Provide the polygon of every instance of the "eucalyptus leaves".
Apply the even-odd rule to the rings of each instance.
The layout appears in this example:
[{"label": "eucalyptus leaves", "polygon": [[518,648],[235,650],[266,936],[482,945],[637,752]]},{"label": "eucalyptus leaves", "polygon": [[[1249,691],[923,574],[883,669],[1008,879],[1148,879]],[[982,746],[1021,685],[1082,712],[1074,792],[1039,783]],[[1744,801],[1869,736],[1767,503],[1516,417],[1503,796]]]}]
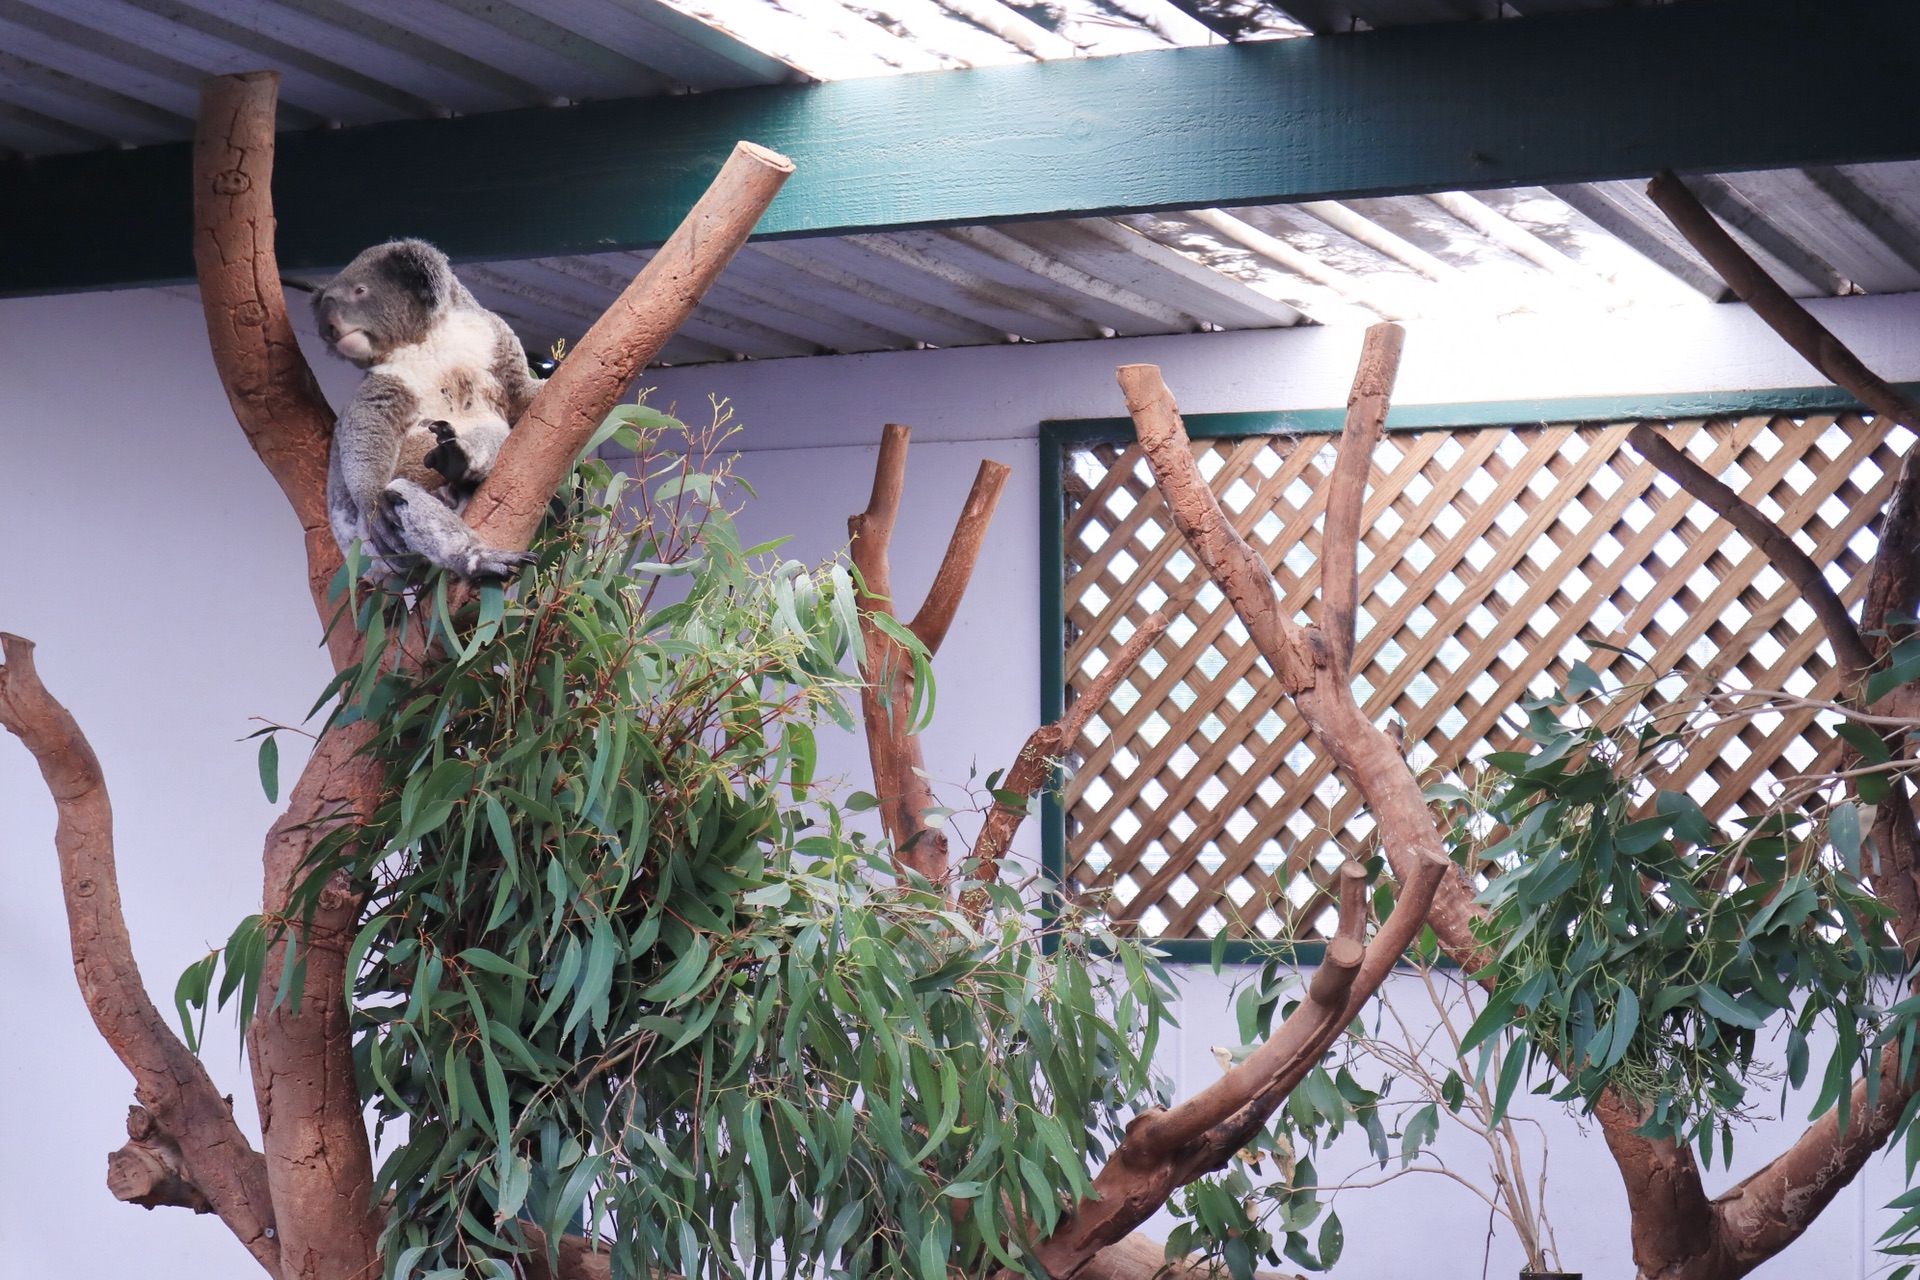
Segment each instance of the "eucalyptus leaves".
[{"label": "eucalyptus leaves", "polygon": [[[343,873],[369,894],[352,955],[357,1071],[387,1139],[378,1192],[391,1203],[384,1254],[393,1277],[513,1276],[524,1224],[600,1236],[617,1277],[829,1274],[940,1280],[1022,1264],[1022,1241],[1051,1229],[1125,1119],[1156,1099],[1148,1065],[1168,995],[1165,977],[1145,953],[1103,935],[1110,959],[1091,960],[1081,920],[1063,917],[1046,947],[1015,890],[985,885],[992,907],[978,926],[926,884],[902,884],[814,779],[813,718],[845,719],[843,666],[857,633],[849,572],[769,560],[775,544],[742,549],[725,504],[731,482],[714,431],[691,432],[650,409],[622,408],[608,429],[638,454],[631,478],[590,460],[577,471],[575,510],[536,546],[539,561],[505,589],[486,588],[471,622],[450,619],[443,594],[429,613],[445,656],[414,675],[394,670],[406,602],[376,592],[350,602],[368,657],[338,680],[332,725],[367,719],[390,782],[385,802],[353,839],[329,839],[304,885]],[[288,921],[246,924],[226,954],[225,990],[251,1005],[261,939]],[[183,1009],[207,1002],[213,957],[183,979]]]}]

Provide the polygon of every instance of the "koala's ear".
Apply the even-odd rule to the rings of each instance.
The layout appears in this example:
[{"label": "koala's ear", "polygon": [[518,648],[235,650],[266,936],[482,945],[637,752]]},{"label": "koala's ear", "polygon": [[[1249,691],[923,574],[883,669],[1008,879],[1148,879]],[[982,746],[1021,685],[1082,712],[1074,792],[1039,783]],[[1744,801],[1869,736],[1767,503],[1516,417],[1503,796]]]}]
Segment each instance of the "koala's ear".
[{"label": "koala's ear", "polygon": [[444,257],[433,247],[421,241],[396,241],[380,262],[381,271],[391,281],[412,295],[424,306],[431,309],[444,300],[444,278],[448,270]]}]

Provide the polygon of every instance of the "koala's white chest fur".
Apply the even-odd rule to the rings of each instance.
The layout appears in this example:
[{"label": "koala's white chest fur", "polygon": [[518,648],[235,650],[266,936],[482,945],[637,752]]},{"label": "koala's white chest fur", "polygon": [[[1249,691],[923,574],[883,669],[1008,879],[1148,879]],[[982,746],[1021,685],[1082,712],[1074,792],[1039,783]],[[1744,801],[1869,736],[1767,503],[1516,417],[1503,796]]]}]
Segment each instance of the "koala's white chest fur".
[{"label": "koala's white chest fur", "polygon": [[461,308],[453,311],[431,330],[425,341],[400,347],[368,372],[384,373],[403,382],[418,398],[422,417],[444,419],[455,423],[481,416],[498,417],[504,413],[504,393],[492,371],[498,337],[487,313]]}]

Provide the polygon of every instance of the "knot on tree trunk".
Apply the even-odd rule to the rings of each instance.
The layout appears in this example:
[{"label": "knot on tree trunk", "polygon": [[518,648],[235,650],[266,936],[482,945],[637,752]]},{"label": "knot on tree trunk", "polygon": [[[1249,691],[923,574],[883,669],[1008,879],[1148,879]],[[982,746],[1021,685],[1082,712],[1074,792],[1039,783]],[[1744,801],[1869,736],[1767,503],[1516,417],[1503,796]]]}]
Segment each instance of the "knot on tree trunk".
[{"label": "knot on tree trunk", "polygon": [[150,1210],[161,1205],[191,1208],[198,1215],[213,1211],[207,1196],[184,1176],[179,1146],[161,1130],[145,1108],[135,1105],[129,1107],[127,1122],[129,1142],[108,1156],[107,1186],[119,1201],[141,1205]]}]

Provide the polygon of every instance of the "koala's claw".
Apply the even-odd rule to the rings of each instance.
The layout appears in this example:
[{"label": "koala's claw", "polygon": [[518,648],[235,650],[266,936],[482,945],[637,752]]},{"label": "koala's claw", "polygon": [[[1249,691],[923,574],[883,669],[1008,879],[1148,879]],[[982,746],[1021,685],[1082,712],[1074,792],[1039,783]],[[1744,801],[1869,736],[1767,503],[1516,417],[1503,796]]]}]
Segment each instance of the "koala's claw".
[{"label": "koala's claw", "polygon": [[470,459],[454,428],[446,421],[435,421],[425,424],[438,443],[423,457],[424,464],[444,476],[447,484],[457,484],[466,477],[470,469]]},{"label": "koala's claw", "polygon": [[500,580],[510,577],[518,568],[534,562],[537,557],[531,552],[502,550],[487,548],[475,553],[470,559],[463,576],[471,580]]}]

